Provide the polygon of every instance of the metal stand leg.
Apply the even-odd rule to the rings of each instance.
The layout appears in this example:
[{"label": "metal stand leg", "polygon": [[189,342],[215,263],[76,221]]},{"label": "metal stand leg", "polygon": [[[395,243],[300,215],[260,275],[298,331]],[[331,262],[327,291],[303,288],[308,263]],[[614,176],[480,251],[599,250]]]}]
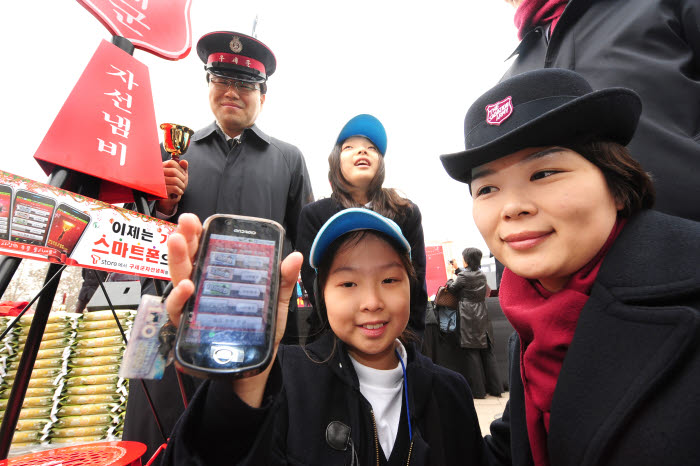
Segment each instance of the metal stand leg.
[{"label": "metal stand leg", "polygon": [[[40,298],[32,321],[14,382],[0,429],[0,459],[6,459],[8,454],[21,409],[44,331],[59,282],[58,278],[47,286]],[[57,273],[59,279],[63,266],[59,264],[50,264],[47,274],[45,284]]]},{"label": "metal stand leg", "polygon": [[16,257],[4,256],[0,259],[0,296],[4,295],[5,292],[8,286],[20,264],[22,259]]},{"label": "metal stand leg", "polygon": [[6,328],[0,336],[0,341],[2,341],[7,334],[11,331],[21,318],[42,295],[46,288],[50,286],[53,281],[58,279],[61,273],[62,273],[66,266],[64,264],[58,271],[58,272],[49,278],[47,274],[47,279],[43,288],[37,294],[24,308]]}]

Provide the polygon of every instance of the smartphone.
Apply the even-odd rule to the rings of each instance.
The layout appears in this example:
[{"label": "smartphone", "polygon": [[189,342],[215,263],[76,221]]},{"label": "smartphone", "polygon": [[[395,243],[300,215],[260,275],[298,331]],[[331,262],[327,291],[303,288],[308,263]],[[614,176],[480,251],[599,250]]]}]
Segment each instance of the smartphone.
[{"label": "smartphone", "polygon": [[9,235],[12,203],[13,189],[11,186],[4,184],[0,184],[0,239],[9,240]]},{"label": "smartphone", "polygon": [[55,199],[28,191],[22,190],[18,190],[15,196],[11,222],[10,239],[12,241],[41,246],[45,246],[48,232],[48,228],[53,215],[56,203]]},{"label": "smartphone", "polygon": [[57,207],[52,220],[48,235],[47,246],[58,250],[69,257],[82,236],[83,233],[89,224],[91,219],[89,215],[65,203],[61,203]]},{"label": "smartphone", "polygon": [[229,215],[214,215],[205,220],[196,261],[193,267],[192,278],[196,291],[185,306],[175,342],[175,357],[185,372],[200,377],[244,377],[253,375],[265,369],[271,361],[274,347],[281,256],[285,231],[279,223],[266,219]]}]

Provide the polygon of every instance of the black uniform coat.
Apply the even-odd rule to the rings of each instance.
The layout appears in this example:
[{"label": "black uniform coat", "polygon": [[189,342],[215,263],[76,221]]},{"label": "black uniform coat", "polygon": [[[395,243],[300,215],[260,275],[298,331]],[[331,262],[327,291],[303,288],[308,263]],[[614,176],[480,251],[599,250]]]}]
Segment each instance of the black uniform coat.
[{"label": "black uniform coat", "polygon": [[700,26],[700,2],[696,0],[570,0],[549,39],[548,28],[537,27],[525,35],[514,53],[517,57],[503,79],[528,71],[545,67],[571,69],[583,75],[595,90],[607,87],[626,87],[635,90],[643,100],[643,109],[638,128],[629,146],[631,154],[652,174],[657,193],[656,210],[700,221],[700,202],[689,202],[700,198],[700,186],[695,175],[700,169]]},{"label": "black uniform coat", "polygon": [[178,205],[177,215],[187,212],[196,214],[202,222],[212,214],[233,214],[271,219],[281,224],[286,229],[285,254],[290,253],[297,240],[297,224],[302,207],[313,200],[312,190],[304,158],[297,147],[269,136],[255,125],[243,131],[240,142],[230,149],[220,128],[214,123],[198,131],[192,136],[189,149],[181,158],[189,161],[188,174],[188,186]]},{"label": "black uniform coat", "polygon": [[[339,342],[334,356],[327,363],[318,363],[310,360],[301,347],[281,345],[268,382],[262,408],[250,408],[235,395],[230,385],[224,382],[205,382],[179,422],[166,450],[165,464],[210,465],[244,464],[249,465],[346,465],[351,463],[351,448],[341,451],[332,448],[326,440],[326,428],[333,421],[339,421],[350,427],[352,440],[360,465],[377,465],[377,454],[371,406],[360,392],[358,379],[343,343]],[[410,464],[442,466],[483,464],[483,442],[470,390],[465,380],[457,374],[435,365],[412,346],[407,344],[408,362],[406,371],[413,440]],[[409,447],[405,401],[397,438],[388,464],[406,464]],[[314,359],[325,360],[331,352],[333,335],[327,334],[305,348]],[[380,452],[380,465],[386,461]]]},{"label": "black uniform coat", "polygon": [[[651,211],[645,211],[630,219],[604,260],[587,302],[582,310],[573,339],[564,360],[552,400],[548,448],[551,466],[577,465],[664,466],[697,464],[700,457],[700,308],[700,224]],[[526,427],[523,387],[520,375],[520,342],[515,338],[511,345],[510,399],[502,418],[491,424],[491,436],[486,437],[491,463],[501,465],[531,465],[532,461]]]},{"label": "black uniform coat", "polygon": [[[425,315],[427,303],[427,289],[425,281],[426,262],[424,236],[422,225],[422,216],[418,206],[412,203],[409,215],[394,220],[400,227],[404,236],[411,246],[411,258],[416,274],[416,283],[411,285],[411,290],[409,327],[421,337],[425,327]],[[331,198],[325,198],[307,205],[303,208],[299,219],[297,248],[304,256],[301,272],[302,283],[308,294],[312,304],[316,307],[313,284],[316,276],[315,270],[310,266],[308,257],[314,240],[318,232],[328,219],[343,209],[342,204]]]}]

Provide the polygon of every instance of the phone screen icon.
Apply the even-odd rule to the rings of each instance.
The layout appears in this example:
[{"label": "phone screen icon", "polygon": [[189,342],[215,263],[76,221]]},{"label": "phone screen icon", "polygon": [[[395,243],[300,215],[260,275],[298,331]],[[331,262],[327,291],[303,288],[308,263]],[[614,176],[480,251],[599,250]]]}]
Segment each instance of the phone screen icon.
[{"label": "phone screen icon", "polygon": [[10,240],[12,241],[41,246],[45,246],[49,225],[51,221],[55,206],[55,200],[49,197],[22,190],[18,190],[15,198],[11,221]]},{"label": "phone screen icon", "polygon": [[89,215],[66,204],[61,203],[57,208],[52,220],[48,236],[47,246],[58,250],[69,257],[91,221]]},{"label": "phone screen icon", "polygon": [[0,184],[0,239],[9,239],[10,223],[11,216],[10,218],[12,203],[12,198],[13,190],[11,186],[3,184]]}]

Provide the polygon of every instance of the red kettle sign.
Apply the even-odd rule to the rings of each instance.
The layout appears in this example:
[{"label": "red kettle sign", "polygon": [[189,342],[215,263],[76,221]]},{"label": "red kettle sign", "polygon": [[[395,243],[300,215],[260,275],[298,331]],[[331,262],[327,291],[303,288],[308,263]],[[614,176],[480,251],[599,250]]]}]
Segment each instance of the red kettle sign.
[{"label": "red kettle sign", "polygon": [[89,11],[109,30],[112,35],[124,37],[130,41],[135,47],[166,59],[179,60],[187,56],[191,48],[191,28],[189,16],[191,0],[77,0]]},{"label": "red kettle sign", "polygon": [[133,198],[132,190],[142,191],[150,198],[165,198],[167,194],[165,187],[149,73],[146,66],[118,47],[103,40],[35,153],[35,158],[48,175],[57,165],[101,179],[99,199],[111,203],[130,202]]}]

